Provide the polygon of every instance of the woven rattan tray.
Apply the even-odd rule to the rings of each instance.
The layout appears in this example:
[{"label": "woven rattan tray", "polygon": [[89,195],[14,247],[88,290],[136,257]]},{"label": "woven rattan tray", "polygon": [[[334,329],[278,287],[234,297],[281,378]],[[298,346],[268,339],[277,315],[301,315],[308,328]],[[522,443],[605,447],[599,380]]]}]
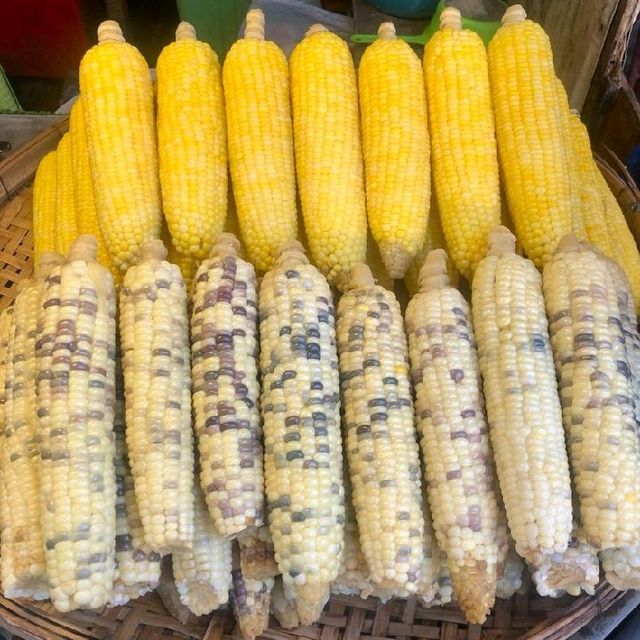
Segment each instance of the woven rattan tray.
[{"label": "woven rattan tray", "polygon": [[[468,625],[455,605],[424,609],[414,600],[395,600],[382,605],[375,597],[364,600],[357,597],[333,596],[318,624],[290,631],[282,630],[274,619],[263,637],[275,640],[357,640],[413,640],[565,640],[611,606],[628,597],[603,581],[594,596],[568,597],[557,600],[539,597],[532,587],[508,600],[499,600],[485,625]],[[241,637],[231,611],[219,611],[208,617],[194,618],[183,625],[169,615],[156,594],[152,593],[125,606],[99,611],[82,611],[61,615],[48,603],[8,600],[0,595],[0,628],[20,638],[54,640],[140,640],[181,639],[216,640]],[[10,305],[16,293],[16,283],[32,274],[32,195],[31,184],[39,159],[56,145],[68,126],[66,120],[37,137],[0,164],[0,309]],[[599,159],[603,164],[607,177],[629,216],[637,216],[640,200],[630,187],[625,187],[625,178],[612,163]],[[640,230],[635,220],[630,220],[632,227]]]}]

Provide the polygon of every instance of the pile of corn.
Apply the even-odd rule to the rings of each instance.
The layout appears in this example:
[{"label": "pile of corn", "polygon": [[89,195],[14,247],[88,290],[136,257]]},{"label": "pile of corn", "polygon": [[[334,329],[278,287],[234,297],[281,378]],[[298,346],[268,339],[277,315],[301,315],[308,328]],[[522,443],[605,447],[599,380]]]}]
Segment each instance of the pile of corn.
[{"label": "pile of corn", "polygon": [[[287,60],[275,44],[265,40],[262,12],[249,11],[245,36],[232,47],[221,70],[215,53],[183,22],[157,62],[157,116],[146,62],[113,22],[103,23],[80,68],[81,95],[72,109],[70,131],[40,164],[34,188],[35,278],[24,282],[13,306],[0,315],[0,507],[0,577],[4,597],[50,598],[59,611],[118,605],[156,588],[175,616],[206,614],[230,602],[246,639],[264,631],[271,611],[285,629],[317,621],[332,592],[388,598],[416,595],[428,607],[456,600],[470,623],[483,623],[498,597],[510,597],[520,586],[525,562],[541,595],[593,593],[601,569],[616,588],[640,588],[640,344],[636,313],[640,291],[640,257],[622,213],[592,158],[588,137],[555,76],[548,39],[517,5],[509,8],[487,51],[476,33],[462,29],[458,10],[445,9],[440,29],[425,47],[424,64],[386,23],[356,71],[346,44],[320,26],[313,27]],[[403,312],[382,271],[394,279],[412,275],[413,297]],[[227,232],[227,167],[242,241]],[[384,266],[367,265],[367,221]],[[516,233],[501,225],[500,175]],[[471,303],[455,287],[456,271],[471,282]],[[298,240],[297,194],[301,203],[307,251]],[[430,210],[431,170],[439,218]],[[516,254],[516,238],[529,258]]]}]

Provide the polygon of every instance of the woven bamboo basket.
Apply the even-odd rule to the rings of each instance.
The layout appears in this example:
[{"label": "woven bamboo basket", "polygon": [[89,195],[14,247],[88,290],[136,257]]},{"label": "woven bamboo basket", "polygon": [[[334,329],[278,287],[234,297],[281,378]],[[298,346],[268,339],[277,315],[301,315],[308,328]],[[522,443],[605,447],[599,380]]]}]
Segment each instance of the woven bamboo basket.
[{"label": "woven bamboo basket", "polygon": [[[567,597],[559,599],[541,598],[530,584],[509,600],[498,600],[494,609],[484,625],[469,625],[455,605],[424,609],[415,599],[390,601],[385,604],[376,599],[333,595],[318,624],[289,631],[282,629],[274,619],[262,637],[274,640],[413,640],[565,640],[609,608],[624,601],[631,595],[617,590],[602,581],[594,596]],[[222,610],[200,618],[194,616],[184,624],[170,616],[155,592],[122,606],[98,611],[80,611],[61,615],[48,603],[5,599],[0,593],[0,629],[10,636],[32,640],[166,640],[174,639],[216,640],[241,637],[231,610]],[[15,296],[17,282],[31,275],[33,267],[32,208],[32,181],[40,158],[55,147],[68,127],[67,119],[38,136],[0,164],[0,309],[9,305]],[[599,158],[610,184],[619,198],[634,230],[639,230],[640,195],[613,164]]]}]

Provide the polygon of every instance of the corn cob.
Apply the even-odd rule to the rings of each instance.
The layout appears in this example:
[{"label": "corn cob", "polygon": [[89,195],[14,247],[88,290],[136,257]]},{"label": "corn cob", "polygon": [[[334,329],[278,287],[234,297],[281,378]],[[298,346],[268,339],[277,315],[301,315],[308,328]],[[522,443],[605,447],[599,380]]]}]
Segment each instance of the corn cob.
[{"label": "corn cob", "polygon": [[214,239],[223,230],[227,209],[227,155],[225,119],[220,68],[216,54],[206,42],[197,41],[194,26],[182,21],[176,31],[176,41],[163,48],[157,62],[158,142],[159,170],[163,209],[174,244],[179,254],[201,260],[207,257]]},{"label": "corn cob", "polygon": [[242,637],[246,640],[253,640],[262,634],[268,626],[271,594],[274,583],[273,577],[261,581],[245,577],[240,568],[239,554],[237,548],[234,551],[234,568],[232,572],[232,579],[231,600],[233,609]]},{"label": "corn cob", "polygon": [[489,75],[495,115],[498,149],[509,207],[515,225],[516,233],[528,257],[539,267],[549,260],[560,238],[572,230],[572,198],[567,149],[563,145],[562,116],[557,90],[551,45],[541,26],[527,19],[522,5],[513,5],[507,9],[502,19],[502,25],[490,42],[488,48]]},{"label": "corn cob", "polygon": [[347,45],[339,36],[329,32],[321,25],[313,25],[291,54],[290,67],[297,176],[305,228],[313,261],[326,276],[331,284],[341,287],[345,285],[352,265],[365,260],[367,230],[363,168],[358,117],[358,101],[355,72],[352,58]]},{"label": "corn cob", "polygon": [[170,237],[166,239],[163,238],[163,242],[168,248],[168,252],[167,261],[178,266],[185,282],[188,291],[190,291],[192,287],[194,278],[200,263],[201,262],[188,255],[179,254],[171,242]]},{"label": "corn cob", "polygon": [[508,531],[505,518],[503,530],[505,534],[503,541],[502,550],[500,538],[498,538],[499,556],[499,561],[497,567],[496,598],[503,599],[510,599],[521,587],[523,582],[522,575],[524,568],[524,563],[522,559],[515,550],[515,544]]},{"label": "corn cob", "polygon": [[358,72],[368,220],[388,272],[392,278],[402,278],[422,244],[429,213],[430,191],[430,155],[424,83],[420,61],[409,45],[396,37],[394,23],[384,22],[378,30],[378,39],[367,48],[360,62]]},{"label": "corn cob", "polygon": [[144,540],[144,533],[136,499],[133,480],[126,451],[125,436],[125,412],[122,374],[118,367],[116,371],[116,395],[114,413],[116,494],[116,574],[110,606],[118,606],[152,591],[159,583],[161,571],[161,555],[149,549]]},{"label": "corn cob", "polygon": [[571,235],[562,241],[552,260],[545,267],[543,279],[553,347],[562,400],[563,414],[575,486],[579,504],[581,534],[585,540],[599,549],[640,544],[640,449],[636,434],[631,377],[615,281],[609,268],[609,261],[588,246],[580,246]]},{"label": "corn cob", "polygon": [[181,602],[179,593],[174,579],[172,565],[172,556],[168,555],[161,560],[161,575],[156,591],[164,606],[171,616],[186,626],[197,621],[197,617]]},{"label": "corn cob", "polygon": [[610,235],[612,250],[611,256],[620,266],[624,271],[630,283],[636,310],[640,310],[640,253],[619,204],[607,183],[594,159],[593,164],[596,183],[604,203],[605,223]]},{"label": "corn cob", "polygon": [[0,448],[1,476],[3,487],[4,522],[0,558],[2,569],[2,590],[6,598],[28,597],[38,600],[48,598],[48,583],[40,517],[39,443],[38,439],[36,395],[36,345],[38,338],[38,320],[45,279],[54,268],[63,263],[63,256],[45,252],[40,255],[38,280],[24,280],[19,284],[20,290],[15,299],[8,332],[4,392],[3,443]]},{"label": "corn cob", "polygon": [[173,552],[172,556],[173,572],[181,603],[189,608],[191,612],[198,616],[207,614],[228,602],[228,593],[232,585],[232,555],[231,542],[218,535],[209,516],[202,492],[195,485],[193,548],[189,549],[185,548]]},{"label": "corn cob", "polygon": [[228,133],[229,159],[233,189],[242,236],[249,259],[260,273],[272,268],[281,244],[297,237],[297,221],[293,139],[287,59],[276,43],[264,40],[264,16],[260,8],[247,12],[245,36],[232,46],[225,59],[223,75]]},{"label": "corn cob", "polygon": [[494,483],[488,432],[480,388],[481,384],[469,307],[460,292],[451,286],[447,275],[446,254],[441,248],[429,253],[420,274],[421,290],[407,306],[406,324],[411,362],[411,373],[416,395],[416,410],[425,465],[428,496],[439,546],[447,553],[454,594],[469,622],[483,623],[495,600],[496,570],[498,549],[496,543],[498,508]]},{"label": "corn cob", "polygon": [[66,255],[78,233],[77,217],[74,200],[74,179],[71,151],[71,138],[70,133],[65,133],[58,146],[56,154],[56,200],[55,209],[56,213],[55,234],[55,250],[59,253]]},{"label": "corn cob", "polygon": [[339,408],[339,379],[331,292],[323,276],[309,264],[297,240],[284,245],[273,269],[266,274],[260,287],[259,308],[261,345],[260,368],[262,379],[261,403],[265,444],[265,484],[270,526],[278,565],[286,586],[294,590],[298,615],[302,624],[310,624],[318,618],[328,598],[330,583],[338,574],[343,543],[344,503]]},{"label": "corn cob", "polygon": [[540,276],[532,263],[514,253],[515,239],[505,227],[496,227],[490,234],[488,255],[480,264],[474,277],[472,291],[473,324],[476,332],[480,370],[482,374],[488,421],[499,481],[510,528],[519,554],[535,567],[554,552],[563,553],[569,542],[572,525],[571,486],[558,396]]},{"label": "corn cob", "polygon": [[287,592],[281,575],[275,578],[274,586],[271,593],[271,613],[276,619],[283,629],[290,629],[297,628],[300,624],[293,597],[290,593]]},{"label": "corn cob", "polygon": [[453,262],[458,270],[469,279],[486,252],[488,232],[500,221],[500,191],[496,140],[487,65],[487,55],[481,39],[474,31],[462,29],[460,11],[448,6],[441,14],[439,31],[434,34],[425,48],[424,68],[432,145],[434,188],[444,232]]},{"label": "corn cob", "polygon": [[259,405],[256,278],[253,266],[238,257],[239,244],[234,235],[224,233],[220,236],[208,259],[198,269],[193,292],[193,309],[191,318],[193,401],[196,434],[200,459],[200,480],[211,517],[219,534],[228,537],[233,537],[249,528],[260,526],[264,523],[263,506],[264,499],[260,416]]},{"label": "corn cob", "polygon": [[165,261],[166,251],[160,240],[148,240],[140,248],[140,263],[127,270],[120,294],[120,326],[126,402],[127,446],[138,506],[147,544],[152,550],[162,554],[183,546],[190,546],[193,535],[193,509],[192,492],[194,463],[191,424],[189,334],[185,285],[177,267]]},{"label": "corn cob", "polygon": [[159,236],[161,224],[160,195],[154,119],[153,93],[148,66],[139,51],[125,41],[119,26],[115,21],[104,21],[98,28],[98,43],[85,54],[80,65],[80,89],[83,96],[86,131],[97,215],[107,248],[114,264],[123,272],[136,261],[140,247],[146,240]]},{"label": "corn cob", "polygon": [[51,151],[45,155],[39,163],[34,182],[33,193],[33,225],[34,259],[35,264],[39,263],[40,255],[45,251],[54,251],[56,244],[56,222],[57,214],[56,210],[57,174],[57,151]]},{"label": "corn cob", "polygon": [[37,361],[37,403],[41,441],[42,530],[52,603],[62,612],[78,608],[99,608],[110,600],[115,569],[115,488],[113,431],[116,297],[111,273],[96,262],[96,244],[93,236],[79,236],[71,247],[66,263],[53,269],[46,281],[41,307],[42,333],[36,347]]},{"label": "corn cob", "polygon": [[615,588],[619,590],[635,589],[636,590],[640,589],[640,545],[634,545],[608,549],[601,551],[599,555],[605,574],[606,580]]},{"label": "corn cob", "polygon": [[106,247],[101,229],[99,225],[94,196],[89,157],[84,116],[84,98],[80,95],[72,107],[70,115],[70,130],[71,158],[73,174],[73,192],[74,202],[77,218],[77,233],[93,235],[97,242],[97,256],[98,262],[110,270],[117,285],[121,278],[118,270],[114,267]]},{"label": "corn cob", "polygon": [[262,526],[255,530],[244,534],[238,538],[240,553],[240,568],[243,576],[248,579],[255,580],[264,580],[278,575],[277,563],[275,562],[273,540],[268,526]]},{"label": "corn cob", "polygon": [[345,415],[346,443],[355,510],[359,525],[361,547],[369,567],[373,583],[384,588],[405,588],[411,592],[416,591],[423,554],[422,548],[424,532],[419,454],[416,439],[409,375],[407,350],[399,304],[392,293],[375,284],[369,268],[363,264],[354,266],[338,306],[337,331],[340,373]]},{"label": "corn cob", "polygon": [[574,178],[578,185],[578,214],[583,222],[586,239],[608,256],[613,256],[613,248],[610,235],[606,225],[604,202],[600,193],[594,172],[596,168],[593,162],[589,137],[586,127],[582,123],[576,112],[570,114],[569,122],[572,159]]}]

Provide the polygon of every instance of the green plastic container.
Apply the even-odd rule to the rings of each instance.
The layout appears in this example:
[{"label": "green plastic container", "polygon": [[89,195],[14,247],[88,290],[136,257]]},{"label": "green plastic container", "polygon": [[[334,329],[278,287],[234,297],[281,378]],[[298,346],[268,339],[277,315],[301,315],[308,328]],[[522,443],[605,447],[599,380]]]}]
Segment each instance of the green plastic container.
[{"label": "green plastic container", "polygon": [[208,42],[222,61],[231,46],[237,38],[239,30],[250,4],[250,0],[177,0],[178,10],[181,20],[187,21],[194,25],[199,39]]},{"label": "green plastic container", "polygon": [[[398,34],[397,37],[411,44],[421,45],[425,45],[438,29],[440,21],[440,15],[445,7],[444,0],[440,0],[433,17],[421,35],[402,35]],[[486,21],[471,19],[462,15],[462,28],[474,31],[479,34],[486,46],[500,26],[500,21]],[[377,39],[377,34],[354,34],[351,38],[352,42],[363,43],[370,43]]]},{"label": "green plastic container", "polygon": [[19,103],[5,74],[1,66],[0,67],[0,113],[17,113],[22,112],[22,108]]}]

